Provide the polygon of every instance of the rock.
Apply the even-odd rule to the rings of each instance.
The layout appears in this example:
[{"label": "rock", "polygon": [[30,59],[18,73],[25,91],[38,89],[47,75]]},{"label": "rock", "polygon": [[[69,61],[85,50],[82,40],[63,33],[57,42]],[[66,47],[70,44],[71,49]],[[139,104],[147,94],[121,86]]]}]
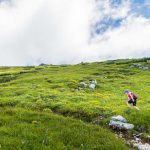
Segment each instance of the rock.
[{"label": "rock", "polygon": [[135,64],[137,63],[133,64],[129,67],[133,66],[131,67],[141,67],[143,65],[141,64]]},{"label": "rock", "polygon": [[96,88],[97,82],[96,80],[90,80],[91,83],[89,84],[89,88],[94,89]]},{"label": "rock", "polygon": [[92,83],[92,84],[89,85],[89,88],[94,89],[96,88],[96,85]]},{"label": "rock", "polygon": [[135,68],[133,67],[138,68],[144,70],[149,70],[150,68],[150,67],[142,65],[143,64],[133,64],[129,67],[131,68]]},{"label": "rock", "polygon": [[[79,84],[79,88],[82,88],[83,89],[84,88],[88,87],[92,89],[95,89],[97,84],[97,81],[95,80],[90,80],[90,83],[88,84],[84,82],[80,82]],[[80,89],[78,89],[80,90],[82,90]]]},{"label": "rock", "polygon": [[97,81],[96,80],[93,80],[90,82],[94,84],[97,85]]},{"label": "rock", "polygon": [[131,140],[131,143],[135,143],[135,140]]},{"label": "rock", "polygon": [[139,138],[143,133],[138,133],[140,134],[135,134],[134,137],[137,138],[135,137]]},{"label": "rock", "polygon": [[111,127],[115,128],[128,130],[129,129],[133,129],[134,127],[134,125],[132,124],[127,123],[127,120],[123,117],[119,115],[118,116],[114,116],[112,117],[110,122],[109,125],[109,126],[113,126]]},{"label": "rock", "polygon": [[138,143],[133,145],[135,146],[133,147],[137,147],[138,149],[139,150],[150,150],[150,145],[147,143],[144,144]]},{"label": "rock", "polygon": [[134,125],[132,124],[126,123],[119,121],[115,121],[111,120],[109,124],[109,126],[112,126],[114,128],[124,129],[127,130],[135,128],[134,127]]},{"label": "rock", "polygon": [[143,70],[149,70],[149,67],[142,67]]},{"label": "rock", "polygon": [[142,66],[142,64],[136,64],[137,68],[138,67]]},{"label": "rock", "polygon": [[124,136],[121,134],[119,134],[119,137],[122,138]]},{"label": "rock", "polygon": [[87,87],[89,85],[84,82],[80,82],[80,85],[84,86],[82,87]]},{"label": "rock", "polygon": [[127,121],[125,118],[120,115],[116,116],[115,116],[111,118],[113,121],[118,121],[126,123]]},{"label": "rock", "polygon": [[137,141],[141,141],[141,139],[137,138],[134,139]]}]

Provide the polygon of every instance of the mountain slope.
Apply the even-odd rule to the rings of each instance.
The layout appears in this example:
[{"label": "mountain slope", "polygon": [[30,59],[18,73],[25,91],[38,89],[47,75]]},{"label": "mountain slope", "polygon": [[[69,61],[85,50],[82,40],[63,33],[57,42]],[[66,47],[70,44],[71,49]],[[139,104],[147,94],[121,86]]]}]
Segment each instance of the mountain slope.
[{"label": "mountain slope", "polygon": [[[0,122],[0,135],[3,137],[0,141],[1,147],[4,149],[57,149],[111,149],[129,149],[124,143],[117,139],[109,130],[107,125],[111,116],[120,114],[127,118],[127,120],[135,125],[135,128],[133,132],[143,132],[144,136],[150,134],[150,103],[149,99],[150,87],[150,59],[145,58],[143,59],[119,60],[102,62],[88,63],[83,63],[76,65],[61,65],[59,66],[51,65],[35,67],[36,66],[26,67],[0,67]],[[138,112],[132,108],[130,114],[125,113],[127,109],[125,102],[127,99],[123,92],[125,89],[129,89],[138,95],[138,100],[137,104],[140,108],[140,112]],[[97,80],[97,87],[93,90],[88,87],[84,87],[82,83],[90,84],[91,80]],[[93,125],[86,125],[87,123],[95,123],[101,126]],[[97,120],[100,116],[103,119]],[[77,119],[71,119],[72,117]],[[86,124],[82,122],[84,120]]]}]

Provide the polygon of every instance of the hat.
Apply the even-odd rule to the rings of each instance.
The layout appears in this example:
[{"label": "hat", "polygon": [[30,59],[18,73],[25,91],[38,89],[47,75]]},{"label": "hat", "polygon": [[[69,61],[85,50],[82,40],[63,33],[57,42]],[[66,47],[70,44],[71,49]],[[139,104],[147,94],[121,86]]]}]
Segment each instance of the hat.
[{"label": "hat", "polygon": [[127,90],[124,90],[124,93],[129,93],[131,91]]}]

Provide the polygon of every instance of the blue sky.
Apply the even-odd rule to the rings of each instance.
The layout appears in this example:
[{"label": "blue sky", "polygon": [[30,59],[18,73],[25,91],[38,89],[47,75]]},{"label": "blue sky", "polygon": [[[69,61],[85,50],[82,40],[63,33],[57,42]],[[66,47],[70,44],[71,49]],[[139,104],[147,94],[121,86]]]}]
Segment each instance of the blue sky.
[{"label": "blue sky", "polygon": [[148,0],[133,0],[132,3],[132,9],[133,13],[134,11],[139,15],[141,15],[147,18],[150,18],[150,1]]},{"label": "blue sky", "polygon": [[[115,19],[113,18],[109,15],[104,16],[104,18],[97,22],[96,22],[94,26],[95,30],[94,29],[95,34],[103,34],[109,29],[117,28],[121,26],[121,24],[128,16],[134,14],[132,15],[141,16],[145,18],[150,19],[150,0],[129,0],[131,1],[123,0],[110,0],[110,3],[111,7],[116,9],[121,6],[124,2],[129,2],[130,4],[130,9],[127,15],[126,16],[122,16],[118,18]],[[94,34],[93,32],[92,35]]]},{"label": "blue sky", "polygon": [[101,61],[109,59],[135,58],[144,57],[150,57],[150,0],[0,0],[0,65],[37,65],[41,63],[58,64],[73,64],[83,62]]}]

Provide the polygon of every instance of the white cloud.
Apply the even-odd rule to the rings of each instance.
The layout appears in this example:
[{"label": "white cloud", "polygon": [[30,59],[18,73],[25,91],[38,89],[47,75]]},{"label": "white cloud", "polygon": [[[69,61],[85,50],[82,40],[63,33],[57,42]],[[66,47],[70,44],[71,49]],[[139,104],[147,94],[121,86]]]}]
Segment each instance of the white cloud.
[{"label": "white cloud", "polygon": [[120,4],[118,4],[114,6],[111,4],[110,0],[98,0],[96,6],[97,4],[98,9],[100,10],[101,18],[105,17],[109,17],[108,16],[114,19],[116,19],[123,18],[127,16],[129,11],[130,11],[131,2],[128,0],[121,1],[123,2]]},{"label": "white cloud", "polygon": [[[124,22],[120,28],[115,29],[107,31],[103,36],[96,36],[98,37],[94,39],[93,42],[91,49],[93,49],[97,50],[97,56],[99,53],[99,57],[106,58],[107,56],[111,56],[111,58],[129,58],[146,56],[150,56],[150,20],[146,20],[145,18],[139,17],[138,18],[131,16]],[[102,49],[101,53],[98,52]]]},{"label": "white cloud", "polygon": [[[59,64],[62,63],[77,63],[83,61],[99,61],[103,59],[114,58],[140,57],[145,56],[150,56],[150,36],[150,21],[142,17],[137,17],[129,13],[130,7],[130,3],[126,1],[116,9],[111,6],[108,0],[102,0],[97,2],[94,0],[12,0],[11,5],[5,4],[0,6],[0,54],[0,65],[15,65],[38,64],[42,62]],[[127,17],[119,28],[107,30],[104,35],[98,35],[92,40],[90,36],[92,24],[98,20],[99,20],[106,16],[110,16],[114,19]]]}]

